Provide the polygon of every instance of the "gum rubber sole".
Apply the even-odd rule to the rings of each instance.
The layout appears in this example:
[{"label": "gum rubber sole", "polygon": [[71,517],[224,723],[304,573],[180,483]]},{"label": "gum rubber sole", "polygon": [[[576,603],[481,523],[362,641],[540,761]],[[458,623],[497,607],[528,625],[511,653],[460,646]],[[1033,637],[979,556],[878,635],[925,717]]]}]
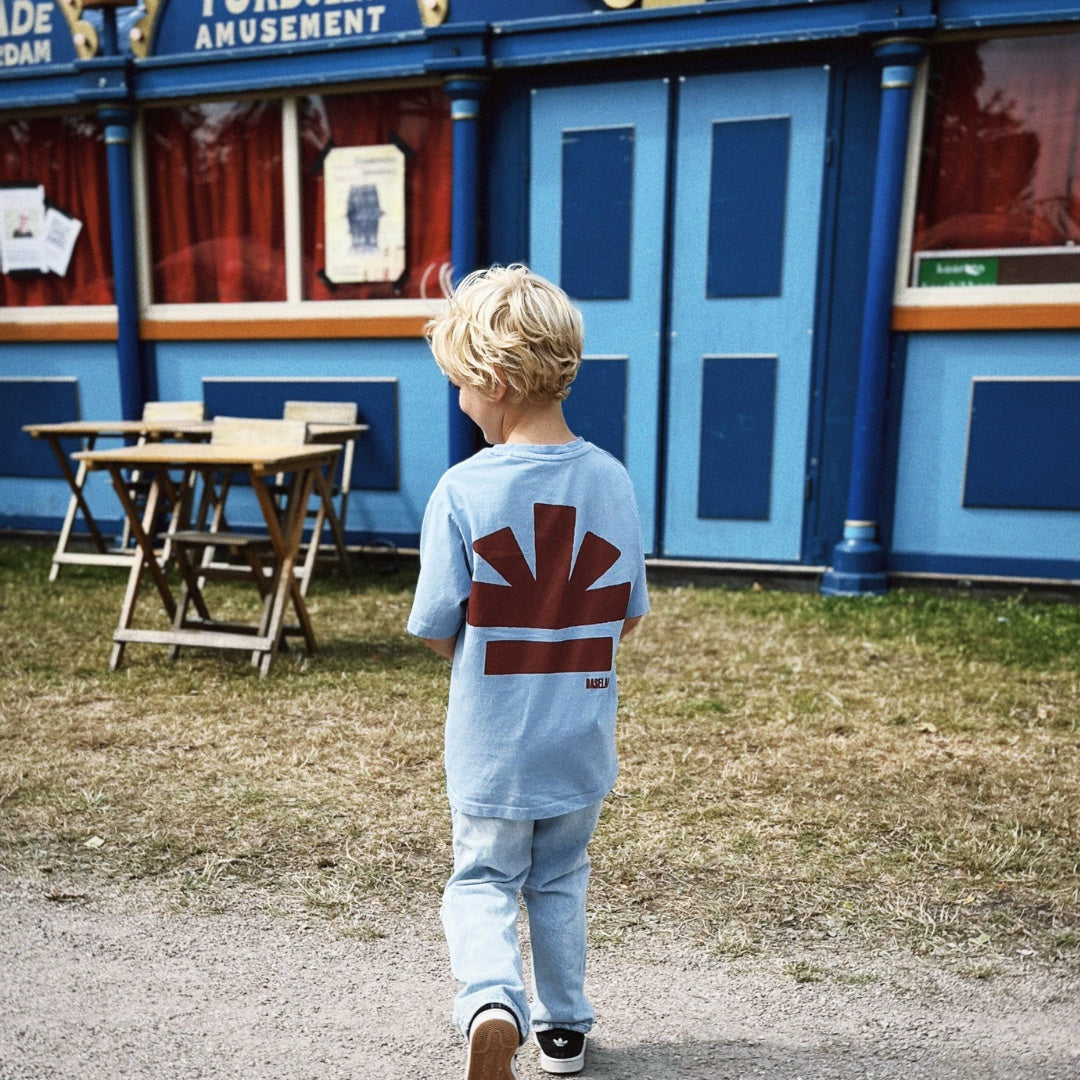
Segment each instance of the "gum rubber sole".
[{"label": "gum rubber sole", "polygon": [[[519,1034],[515,1020],[496,1015],[480,1017],[474,1024],[470,1036],[466,1075],[466,1080],[519,1080],[514,1061],[519,1044]],[[491,1014],[502,1010],[490,1010]]]}]

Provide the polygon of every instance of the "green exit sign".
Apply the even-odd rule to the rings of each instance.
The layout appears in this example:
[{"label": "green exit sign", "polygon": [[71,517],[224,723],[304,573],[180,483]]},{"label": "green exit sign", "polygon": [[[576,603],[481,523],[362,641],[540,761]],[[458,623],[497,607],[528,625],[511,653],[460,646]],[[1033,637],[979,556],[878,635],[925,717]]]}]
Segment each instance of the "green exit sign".
[{"label": "green exit sign", "polygon": [[922,286],[959,286],[996,285],[998,281],[999,259],[994,257],[950,256],[935,257],[923,255],[919,259],[917,285]]}]

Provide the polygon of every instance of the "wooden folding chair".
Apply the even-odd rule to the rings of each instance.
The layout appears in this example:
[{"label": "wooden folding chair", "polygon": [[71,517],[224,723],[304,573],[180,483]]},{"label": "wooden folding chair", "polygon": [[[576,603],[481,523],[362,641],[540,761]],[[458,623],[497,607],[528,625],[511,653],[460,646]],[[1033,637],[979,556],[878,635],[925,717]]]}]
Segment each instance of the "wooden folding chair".
[{"label": "wooden folding chair", "polygon": [[[308,517],[314,519],[311,537],[302,566],[296,568],[302,582],[302,593],[306,596],[316,562],[320,554],[324,528],[329,524],[337,559],[345,574],[349,575],[350,565],[344,530],[355,452],[355,437],[342,440],[342,451],[327,489],[317,493],[307,511]],[[285,401],[283,418],[302,420],[310,424],[328,424],[355,425],[359,416],[356,402]]]},{"label": "wooden folding chair", "polygon": [[[189,423],[205,420],[205,404],[198,400],[161,400],[143,403],[142,421],[153,423]],[[137,470],[133,470],[129,479],[129,493],[136,505],[144,505],[150,486],[149,481],[142,477]],[[131,541],[130,524],[125,517],[120,546],[123,550],[127,550]],[[168,558],[170,538],[167,532],[161,556],[163,561]],[[144,432],[137,441],[138,446],[144,444],[149,437]]]},{"label": "wooden folding chair", "polygon": [[194,400],[186,400],[174,401],[165,400],[145,402],[141,416],[144,421],[161,422],[190,422],[201,421],[205,419],[205,406],[202,401]]},{"label": "wooden folding chair", "polygon": [[[176,628],[184,627],[192,604],[203,621],[212,621],[203,592],[207,580],[251,580],[257,590],[264,607],[259,633],[264,632],[271,598],[273,542],[267,533],[233,531],[226,525],[225,506],[231,483],[231,474],[215,476],[213,469],[202,473],[203,489],[195,528],[175,531],[171,537],[174,555],[184,583],[174,623]],[[213,420],[210,444],[258,444],[295,446],[307,443],[307,423],[302,420],[219,417]],[[220,549],[227,551],[231,561],[219,560],[216,556]],[[212,507],[213,514],[208,525],[205,520]]]}]

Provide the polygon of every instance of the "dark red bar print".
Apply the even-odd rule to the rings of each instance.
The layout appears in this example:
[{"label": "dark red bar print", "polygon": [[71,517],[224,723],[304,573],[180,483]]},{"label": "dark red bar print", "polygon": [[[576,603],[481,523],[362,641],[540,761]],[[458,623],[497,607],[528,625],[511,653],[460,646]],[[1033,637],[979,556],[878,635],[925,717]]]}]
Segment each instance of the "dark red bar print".
[{"label": "dark red bar print", "polygon": [[603,672],[611,670],[613,654],[612,637],[594,637],[550,642],[523,640],[489,641],[486,647],[485,675],[544,674],[579,672]]}]

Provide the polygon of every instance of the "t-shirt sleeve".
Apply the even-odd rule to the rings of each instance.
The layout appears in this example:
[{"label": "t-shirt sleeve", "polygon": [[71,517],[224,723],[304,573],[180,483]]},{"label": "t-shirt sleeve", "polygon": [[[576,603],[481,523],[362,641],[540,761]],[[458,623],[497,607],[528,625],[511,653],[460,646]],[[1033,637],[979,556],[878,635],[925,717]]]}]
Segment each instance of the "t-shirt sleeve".
[{"label": "t-shirt sleeve", "polygon": [[650,609],[650,603],[648,593],[644,563],[640,563],[640,572],[632,583],[630,599],[627,610],[627,618],[633,618],[640,617],[648,613]]},{"label": "t-shirt sleeve", "polygon": [[631,591],[626,618],[632,618],[644,616],[650,609],[640,518],[632,485],[627,476],[627,503],[631,508],[635,526],[636,545],[633,550],[632,561]]},{"label": "t-shirt sleeve", "polygon": [[463,625],[472,583],[470,562],[464,538],[453,516],[444,485],[440,484],[429,500],[422,524],[420,542],[420,573],[407,626],[408,632],[418,637],[444,639],[455,636]]}]

